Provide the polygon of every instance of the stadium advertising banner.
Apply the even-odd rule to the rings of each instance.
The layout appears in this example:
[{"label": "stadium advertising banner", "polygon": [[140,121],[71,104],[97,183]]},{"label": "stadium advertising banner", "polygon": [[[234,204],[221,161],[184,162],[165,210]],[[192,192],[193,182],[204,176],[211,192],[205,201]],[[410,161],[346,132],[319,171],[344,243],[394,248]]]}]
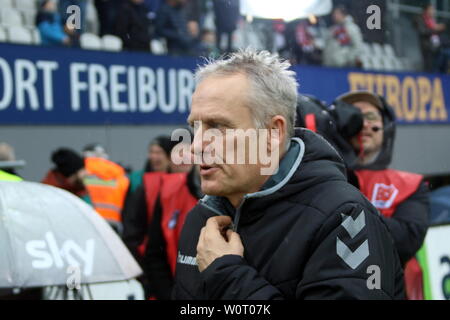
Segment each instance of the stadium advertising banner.
[{"label": "stadium advertising banner", "polygon": [[428,300],[450,300],[450,243],[448,240],[448,236],[450,232],[450,225],[444,225],[440,226],[431,226],[428,230],[423,246],[417,254],[418,259],[422,268],[424,284],[424,297]]},{"label": "stadium advertising banner", "polygon": [[[193,69],[203,61],[189,58],[158,56],[142,53],[118,53],[47,47],[0,44],[0,124],[34,124],[38,125],[53,124],[57,125],[108,124],[185,124],[195,83]],[[341,94],[350,90],[367,90],[384,95],[396,111],[400,124],[450,124],[450,76],[443,76],[421,73],[393,73],[367,72],[359,70],[326,68],[306,66],[294,66],[300,85],[300,92],[313,95],[329,103]]]}]

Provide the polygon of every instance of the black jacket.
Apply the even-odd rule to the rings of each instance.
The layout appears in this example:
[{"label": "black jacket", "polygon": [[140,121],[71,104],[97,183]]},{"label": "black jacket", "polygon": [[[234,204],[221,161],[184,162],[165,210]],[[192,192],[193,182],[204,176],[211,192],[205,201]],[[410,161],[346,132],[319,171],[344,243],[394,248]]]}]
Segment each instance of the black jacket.
[{"label": "black jacket", "polygon": [[[392,216],[388,217],[382,216],[382,218],[391,233],[400,258],[401,265],[404,267],[409,260],[414,257],[417,251],[422,247],[429,225],[429,212],[430,208],[429,199],[429,188],[426,182],[421,182],[419,186],[415,192],[401,203],[397,207]],[[349,180],[355,187],[359,188],[359,183],[357,177],[352,171],[348,171]]]},{"label": "black jacket", "polygon": [[149,21],[146,15],[147,11],[146,7],[142,4],[134,4],[129,1],[126,1],[121,8],[119,14],[117,14],[116,29],[116,34],[122,39],[124,48],[129,50],[150,51],[150,41],[151,39],[149,29]]},{"label": "black jacket", "polygon": [[187,26],[187,20],[186,13],[183,6],[172,6],[166,3],[162,3],[157,13],[155,22],[156,26],[156,33],[157,35],[166,39],[169,54],[189,54],[193,50],[195,39],[189,34]]},{"label": "black jacket", "polygon": [[[305,118],[308,113],[314,115],[318,133],[327,139],[339,152],[350,170],[348,172],[349,182],[359,189],[359,182],[352,170],[364,169],[369,170],[383,170],[388,167],[392,159],[396,128],[394,111],[383,98],[379,97],[384,104],[382,112],[384,125],[383,144],[379,154],[374,162],[365,166],[356,165],[357,155],[348,141],[350,137],[358,133],[362,128],[362,116],[359,109],[338,100],[328,109],[315,99],[300,95],[297,110],[297,121],[296,125],[302,127],[306,126]],[[428,228],[429,202],[428,198],[429,194],[428,187],[423,181],[417,190],[407,199],[398,206],[394,214],[390,217],[382,217],[391,233],[400,257],[401,264],[404,265],[412,258],[422,245]]]},{"label": "black jacket", "polygon": [[410,259],[414,257],[417,251],[422,247],[429,225],[429,190],[428,185],[424,182],[422,182],[418,189],[407,199],[398,206],[392,218],[382,217],[391,233],[399,255],[401,264],[404,266]]},{"label": "black jacket", "polygon": [[[376,210],[360,192],[347,182],[344,165],[337,153],[324,139],[308,130],[298,130],[289,150],[280,163],[279,172],[267,181],[260,192],[246,195],[243,204],[235,211],[225,198],[207,196],[188,214],[179,244],[179,253],[173,297],[177,299],[254,299],[258,300],[275,299],[386,299],[403,298],[402,271],[392,238]],[[208,218],[219,214],[231,215],[244,246],[244,257],[227,255],[217,259],[200,274],[195,259],[199,233]],[[368,285],[372,265],[380,268],[380,289],[369,290]]]},{"label": "black jacket", "polygon": [[[161,225],[161,222],[163,209],[159,196],[148,228],[148,245],[147,245],[143,260],[143,270],[148,279],[152,294],[157,300],[169,300],[171,296],[171,292],[173,287],[173,276],[167,259],[166,242]],[[198,199],[201,197],[201,191],[198,183],[199,177],[194,166],[187,177],[187,186],[192,196]]]}]

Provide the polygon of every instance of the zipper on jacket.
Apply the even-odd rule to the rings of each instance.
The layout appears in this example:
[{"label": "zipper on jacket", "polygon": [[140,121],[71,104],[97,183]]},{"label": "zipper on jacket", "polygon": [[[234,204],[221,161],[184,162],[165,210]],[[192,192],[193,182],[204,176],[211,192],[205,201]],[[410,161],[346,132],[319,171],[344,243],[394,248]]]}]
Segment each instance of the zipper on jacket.
[{"label": "zipper on jacket", "polygon": [[246,196],[245,195],[241,203],[236,210],[236,211],[232,227],[232,231],[236,232],[237,233],[239,221],[240,219],[241,211],[242,207],[245,202],[246,198]]}]

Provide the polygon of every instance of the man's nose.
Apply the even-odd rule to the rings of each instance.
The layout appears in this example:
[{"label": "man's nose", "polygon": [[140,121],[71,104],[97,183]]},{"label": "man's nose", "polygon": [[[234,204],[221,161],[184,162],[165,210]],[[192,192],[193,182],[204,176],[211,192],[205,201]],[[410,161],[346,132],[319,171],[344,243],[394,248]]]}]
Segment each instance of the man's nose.
[{"label": "man's nose", "polygon": [[364,130],[366,128],[372,127],[370,126],[372,125],[370,121],[366,119],[364,119],[363,122],[363,126]]},{"label": "man's nose", "polygon": [[193,140],[190,147],[190,150],[193,155],[197,154],[201,154],[203,151],[202,130],[199,129],[195,132]]}]

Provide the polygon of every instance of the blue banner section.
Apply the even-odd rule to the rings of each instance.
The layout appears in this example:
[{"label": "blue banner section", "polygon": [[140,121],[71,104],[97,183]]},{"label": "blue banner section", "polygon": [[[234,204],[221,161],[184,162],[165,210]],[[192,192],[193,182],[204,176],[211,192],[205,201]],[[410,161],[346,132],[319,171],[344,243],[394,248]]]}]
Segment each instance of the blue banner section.
[{"label": "blue banner section", "polygon": [[[61,48],[0,44],[0,124],[185,124],[189,109],[191,96],[195,86],[194,69],[203,61],[190,58],[159,56],[141,53],[113,53]],[[313,95],[329,103],[341,94],[350,90],[367,90],[384,95],[395,109],[400,124],[449,124],[450,76],[419,73],[391,73],[369,72],[358,70],[302,66],[294,66],[300,85],[300,92]]]}]

